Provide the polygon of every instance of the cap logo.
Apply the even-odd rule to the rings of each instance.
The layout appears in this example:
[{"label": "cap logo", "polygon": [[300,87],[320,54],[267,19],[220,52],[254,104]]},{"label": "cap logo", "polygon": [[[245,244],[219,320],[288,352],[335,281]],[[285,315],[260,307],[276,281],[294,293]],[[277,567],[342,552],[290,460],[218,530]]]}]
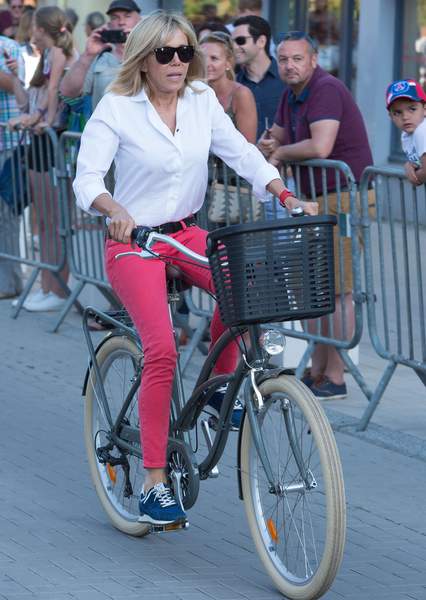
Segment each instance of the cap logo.
[{"label": "cap logo", "polygon": [[392,87],[392,92],[395,93],[400,93],[405,92],[409,90],[409,85],[407,81],[399,81],[395,83],[394,83]]}]

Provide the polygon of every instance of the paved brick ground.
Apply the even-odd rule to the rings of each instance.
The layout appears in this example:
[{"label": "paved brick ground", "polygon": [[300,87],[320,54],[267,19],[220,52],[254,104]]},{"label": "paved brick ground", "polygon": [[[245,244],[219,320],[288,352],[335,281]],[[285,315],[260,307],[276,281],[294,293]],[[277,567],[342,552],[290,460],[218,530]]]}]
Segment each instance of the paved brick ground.
[{"label": "paved brick ground", "polygon": [[[269,600],[280,598],[259,563],[247,530],[243,506],[238,499],[236,488],[234,438],[223,459],[221,478],[203,483],[199,500],[190,513],[191,526],[188,531],[135,539],[122,534],[111,527],[96,498],[89,477],[83,445],[81,384],[87,358],[77,315],[71,315],[56,336],[48,332],[52,322],[52,315],[35,316],[24,311],[17,321],[10,320],[10,302],[0,301],[0,327],[3,335],[0,350],[0,598],[10,600],[108,600],[154,599],[159,600]],[[341,431],[337,435],[345,473],[348,505],[348,536],[343,566],[327,600],[424,600],[426,596],[426,523],[424,517],[425,482],[423,461],[400,452],[383,447],[374,436],[364,438]],[[221,506],[217,502],[220,489]],[[405,410],[411,411],[408,401]]]}]

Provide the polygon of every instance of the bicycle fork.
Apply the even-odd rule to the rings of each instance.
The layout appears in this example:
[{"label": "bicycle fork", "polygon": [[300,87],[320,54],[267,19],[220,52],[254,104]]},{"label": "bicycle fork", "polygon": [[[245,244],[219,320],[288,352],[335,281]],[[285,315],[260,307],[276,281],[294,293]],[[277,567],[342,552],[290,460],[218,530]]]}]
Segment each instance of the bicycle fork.
[{"label": "bicycle fork", "polygon": [[[310,469],[307,469],[304,463],[301,451],[296,441],[294,417],[290,401],[286,398],[280,398],[281,406],[290,447],[300,474],[300,481],[287,485],[277,480],[274,476],[273,472],[260,428],[258,418],[261,415],[264,404],[262,395],[257,385],[255,377],[256,367],[250,370],[250,377],[246,379],[244,390],[245,404],[257,453],[265,472],[269,485],[269,492],[280,496],[289,493],[296,492],[300,493],[317,487],[317,483]],[[253,403],[253,391],[255,400]]]}]

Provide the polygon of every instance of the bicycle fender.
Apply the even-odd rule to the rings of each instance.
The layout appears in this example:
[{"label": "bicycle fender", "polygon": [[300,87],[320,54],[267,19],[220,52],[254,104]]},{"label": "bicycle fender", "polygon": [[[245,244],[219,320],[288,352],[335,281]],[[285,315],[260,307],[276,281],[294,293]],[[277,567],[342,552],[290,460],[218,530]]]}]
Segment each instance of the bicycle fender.
[{"label": "bicycle fender", "polygon": [[237,473],[238,493],[239,499],[243,501],[244,499],[242,490],[241,475],[241,453],[242,433],[245,422],[246,416],[246,409],[244,405],[238,434],[237,453]]},{"label": "bicycle fender", "polygon": [[282,375],[290,375],[294,376],[294,369],[276,368],[264,371],[262,373],[256,380],[257,384],[259,385],[265,381],[266,380],[272,378],[277,378],[281,376]]}]

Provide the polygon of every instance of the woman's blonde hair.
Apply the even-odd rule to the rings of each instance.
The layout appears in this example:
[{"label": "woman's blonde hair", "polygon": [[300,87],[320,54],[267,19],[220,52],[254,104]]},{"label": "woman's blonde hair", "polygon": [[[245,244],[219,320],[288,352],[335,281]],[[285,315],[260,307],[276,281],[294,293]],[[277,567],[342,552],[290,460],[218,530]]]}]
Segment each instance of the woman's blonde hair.
[{"label": "woman's blonde hair", "polygon": [[[129,96],[135,96],[144,88],[148,93],[152,91],[146,74],[142,69],[145,59],[157,48],[164,46],[176,31],[180,31],[188,38],[188,45],[194,46],[194,59],[190,62],[184,84],[190,86],[193,81],[203,79],[204,75],[204,62],[193,27],[186,18],[177,13],[158,10],[141,20],[131,32],[125,44],[123,62],[115,79],[109,87],[108,90],[118,95]],[[184,87],[179,93],[184,93]]]},{"label": "woman's blonde hair", "polygon": [[[67,59],[72,56],[74,47],[73,38],[70,29],[70,25],[64,11],[55,6],[46,6],[37,9],[34,14],[34,18],[36,25],[44,30],[47,35],[53,39],[54,46],[61,49]],[[40,87],[46,82],[47,78],[44,72],[45,53],[43,52],[30,84],[33,87]]]},{"label": "woman's blonde hair", "polygon": [[15,41],[21,44],[25,44],[31,42],[32,30],[32,21],[35,10],[34,7],[26,6],[20,18],[18,26],[15,37]]},{"label": "woman's blonde hair", "polygon": [[232,81],[236,80],[235,79],[235,73],[234,69],[235,63],[235,58],[232,39],[230,35],[223,32],[218,31],[216,32],[211,32],[205,35],[203,35],[199,42],[200,46],[205,43],[213,43],[218,44],[224,47],[227,59],[230,63],[232,65],[230,69],[226,71],[226,77]]}]

